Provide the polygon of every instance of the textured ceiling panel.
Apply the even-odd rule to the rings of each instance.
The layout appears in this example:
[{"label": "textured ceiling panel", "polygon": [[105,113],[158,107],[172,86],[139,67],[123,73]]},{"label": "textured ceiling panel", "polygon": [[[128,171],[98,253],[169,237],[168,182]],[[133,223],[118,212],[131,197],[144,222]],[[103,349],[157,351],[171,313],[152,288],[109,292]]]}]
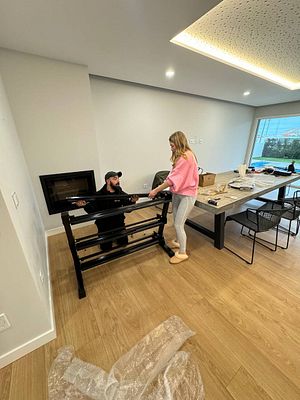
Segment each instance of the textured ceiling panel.
[{"label": "textured ceiling panel", "polygon": [[[268,76],[258,73],[260,69],[272,74],[270,80],[277,81],[271,78],[275,76],[282,78],[281,84],[288,87],[282,83],[288,80],[292,89],[300,88],[300,0],[224,0],[171,41],[240,68],[235,62],[230,61],[230,57],[236,60],[242,60],[245,66],[239,69],[247,70],[246,63],[255,66],[251,72],[268,80]],[[225,54],[225,60],[218,54],[218,50]]]}]

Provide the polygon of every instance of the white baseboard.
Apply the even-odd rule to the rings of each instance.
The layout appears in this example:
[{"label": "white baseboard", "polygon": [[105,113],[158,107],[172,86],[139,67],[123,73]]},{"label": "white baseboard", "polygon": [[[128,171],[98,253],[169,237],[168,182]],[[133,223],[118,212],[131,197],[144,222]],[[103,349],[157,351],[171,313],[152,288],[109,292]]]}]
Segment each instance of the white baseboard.
[{"label": "white baseboard", "polygon": [[[61,226],[59,227],[47,230],[46,232],[46,236],[48,237],[65,232],[65,230],[63,226]],[[80,224],[80,227],[74,227],[71,229],[76,229],[91,225],[95,222],[93,221],[88,221],[88,222]]]},{"label": "white baseboard", "polygon": [[46,255],[47,259],[46,261],[47,271],[48,292],[49,294],[49,301],[50,317],[51,327],[51,331],[54,331],[56,338],[56,326],[55,321],[54,308],[52,292],[51,278],[50,271],[50,264],[49,259],[48,242],[47,235],[45,232]]},{"label": "white baseboard", "polygon": [[4,367],[22,357],[31,352],[44,345],[50,341],[56,338],[56,333],[54,328],[50,330],[25,343],[18,347],[6,353],[0,357],[0,369]]},{"label": "white baseboard", "polygon": [[46,249],[46,253],[47,261],[46,259],[47,271],[47,277],[49,298],[48,301],[49,309],[50,323],[51,329],[43,333],[12,350],[0,356],[0,369],[15,361],[20,358],[42,346],[46,344],[52,340],[56,338],[56,332],[53,303],[51,282],[50,275],[49,255],[48,250],[48,246],[47,235],[45,235]]},{"label": "white baseboard", "polygon": [[46,232],[46,236],[48,237],[58,234],[63,233],[65,231],[63,226],[61,226],[59,227],[47,230]]}]

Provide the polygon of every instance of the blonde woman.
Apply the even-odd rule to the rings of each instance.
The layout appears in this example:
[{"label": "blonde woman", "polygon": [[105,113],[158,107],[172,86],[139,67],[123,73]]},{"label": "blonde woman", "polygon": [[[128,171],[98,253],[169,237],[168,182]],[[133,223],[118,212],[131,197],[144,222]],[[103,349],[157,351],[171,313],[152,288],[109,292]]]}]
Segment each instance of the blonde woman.
[{"label": "blonde woman", "polygon": [[179,249],[171,259],[169,263],[176,264],[188,259],[186,252],[186,243],[187,239],[184,227],[185,222],[193,207],[196,199],[199,179],[197,161],[195,156],[188,144],[187,138],[183,132],[177,131],[169,137],[170,146],[172,153],[171,159],[172,165],[172,169],[164,182],[155,188],[149,193],[149,197],[153,198],[161,191],[169,187],[171,192],[173,193],[172,198],[174,226],[176,231],[176,239],[172,241],[171,247]]}]

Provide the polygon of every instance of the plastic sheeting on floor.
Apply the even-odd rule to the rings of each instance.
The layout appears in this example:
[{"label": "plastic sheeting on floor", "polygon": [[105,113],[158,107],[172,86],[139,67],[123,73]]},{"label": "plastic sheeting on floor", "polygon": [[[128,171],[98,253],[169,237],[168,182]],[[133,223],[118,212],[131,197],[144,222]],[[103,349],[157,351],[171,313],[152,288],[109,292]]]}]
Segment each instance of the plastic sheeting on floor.
[{"label": "plastic sheeting on floor", "polygon": [[108,373],[100,368],[74,357],[73,348],[69,346],[61,348],[50,369],[48,380],[49,400],[84,400],[89,399],[102,400],[204,400],[204,391],[200,372],[191,354],[183,351],[178,351],[185,341],[194,334],[178,316],[172,316],[154,329],[116,362]]}]

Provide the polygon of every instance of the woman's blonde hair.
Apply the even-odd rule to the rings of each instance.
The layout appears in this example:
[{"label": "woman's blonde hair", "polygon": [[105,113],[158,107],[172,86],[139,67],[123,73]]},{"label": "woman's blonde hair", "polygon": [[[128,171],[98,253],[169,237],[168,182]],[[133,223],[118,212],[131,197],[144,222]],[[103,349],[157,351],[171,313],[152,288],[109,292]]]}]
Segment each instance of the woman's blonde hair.
[{"label": "woman's blonde hair", "polygon": [[186,152],[186,151],[190,151],[193,153],[190,147],[189,146],[188,141],[184,133],[180,131],[175,131],[169,138],[169,142],[170,142],[175,145],[175,150],[172,154],[171,159],[170,159],[174,167],[177,161],[181,156],[187,159]]}]

